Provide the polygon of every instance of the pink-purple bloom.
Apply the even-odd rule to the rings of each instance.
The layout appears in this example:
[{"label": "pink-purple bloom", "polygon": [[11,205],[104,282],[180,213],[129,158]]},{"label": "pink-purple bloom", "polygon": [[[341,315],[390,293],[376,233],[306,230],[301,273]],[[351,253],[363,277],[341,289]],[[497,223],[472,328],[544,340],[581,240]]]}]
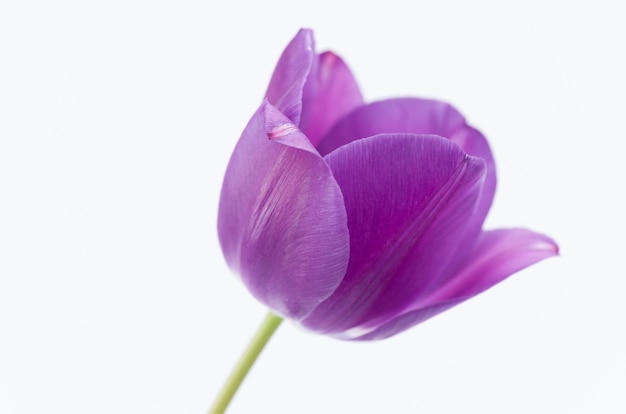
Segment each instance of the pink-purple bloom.
[{"label": "pink-purple bloom", "polygon": [[497,183],[493,155],[482,133],[467,124],[461,113],[447,103],[428,99],[404,98],[365,103],[352,73],[338,56],[330,52],[315,54],[312,31],[302,29],[286,48],[278,62],[264,100],[247,125],[236,146],[225,175],[219,207],[218,232],[225,258],[255,297],[278,314],[296,321],[307,329],[345,339],[381,339],[399,333],[482,292],[516,272],[558,252],[558,246],[546,236],[523,229],[482,230],[482,226],[492,202]]}]

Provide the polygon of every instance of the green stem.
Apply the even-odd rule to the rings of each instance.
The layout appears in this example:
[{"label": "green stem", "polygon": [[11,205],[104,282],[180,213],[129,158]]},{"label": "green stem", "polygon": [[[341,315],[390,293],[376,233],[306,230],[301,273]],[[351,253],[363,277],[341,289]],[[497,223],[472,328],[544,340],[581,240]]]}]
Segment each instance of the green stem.
[{"label": "green stem", "polygon": [[235,367],[226,381],[222,389],[216,398],[213,405],[209,411],[209,414],[219,414],[224,413],[233,397],[259,355],[282,321],[283,319],[269,312],[268,313]]}]

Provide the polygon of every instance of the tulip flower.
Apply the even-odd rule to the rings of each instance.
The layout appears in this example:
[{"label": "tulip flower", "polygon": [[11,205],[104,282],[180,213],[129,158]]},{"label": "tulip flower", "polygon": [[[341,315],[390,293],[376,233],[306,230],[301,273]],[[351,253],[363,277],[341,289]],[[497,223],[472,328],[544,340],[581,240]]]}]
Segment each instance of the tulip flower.
[{"label": "tulip flower", "polygon": [[387,338],[411,327],[482,292],[521,269],[557,253],[557,245],[547,236],[521,229],[486,231],[481,228],[493,199],[496,183],[494,160],[484,135],[468,124],[460,113],[447,103],[427,99],[399,98],[365,104],[353,75],[341,59],[331,52],[315,54],[312,31],[302,29],[286,48],[276,66],[265,99],[250,120],[236,146],[225,175],[219,209],[219,235],[225,258],[255,297],[279,315],[296,321],[307,329],[339,338],[363,340]]},{"label": "tulip flower", "polygon": [[353,75],[341,58],[330,52],[316,54],[311,30],[301,30],[285,49],[273,73],[266,96],[246,126],[234,150],[225,174],[219,207],[218,228],[220,243],[227,262],[255,297],[272,310],[241,363],[243,374],[233,374],[213,410],[220,413],[282,318],[287,318],[312,331],[342,339],[359,340],[383,339],[403,331],[481,293],[517,271],[558,253],[558,247],[549,237],[523,229],[483,230],[483,223],[491,205],[496,187],[496,174],[493,156],[485,137],[449,104],[429,99],[403,98],[365,103]]}]

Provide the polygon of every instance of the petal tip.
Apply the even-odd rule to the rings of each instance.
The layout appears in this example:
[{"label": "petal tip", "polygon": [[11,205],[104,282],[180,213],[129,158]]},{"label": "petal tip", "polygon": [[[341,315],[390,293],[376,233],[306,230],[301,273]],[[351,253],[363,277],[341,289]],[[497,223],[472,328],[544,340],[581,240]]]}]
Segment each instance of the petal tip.
[{"label": "petal tip", "polygon": [[[556,256],[560,256],[560,248],[556,242],[551,238],[545,235],[539,233],[535,233],[535,240],[528,246],[528,250],[531,250],[539,252],[543,252],[546,254],[545,258]],[[527,230],[526,231],[532,234],[533,233]]]}]

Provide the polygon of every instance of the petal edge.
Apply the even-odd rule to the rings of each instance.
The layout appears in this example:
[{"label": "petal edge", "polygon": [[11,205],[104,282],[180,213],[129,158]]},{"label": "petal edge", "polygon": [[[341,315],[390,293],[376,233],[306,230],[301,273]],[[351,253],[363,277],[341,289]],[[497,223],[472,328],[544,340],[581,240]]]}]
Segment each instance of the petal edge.
[{"label": "petal edge", "polygon": [[417,303],[410,309],[374,329],[366,330],[357,330],[343,334],[339,339],[362,340],[374,340],[383,339],[398,334],[483,292],[517,272],[542,260],[553,256],[558,255],[558,247],[554,241],[547,236],[524,229],[501,229],[482,233],[474,250],[464,268],[445,285],[426,299]]},{"label": "petal edge", "polygon": [[218,233],[224,255],[230,267],[235,270],[255,297],[281,315],[298,320],[308,315],[317,305],[334,291],[344,276],[349,256],[349,239],[346,214],[341,191],[327,164],[312,147],[303,134],[294,126],[287,135],[274,139],[270,138],[272,125],[290,125],[288,119],[269,103],[264,102],[251,119],[237,144],[227,168],[221,193],[218,217]]}]

